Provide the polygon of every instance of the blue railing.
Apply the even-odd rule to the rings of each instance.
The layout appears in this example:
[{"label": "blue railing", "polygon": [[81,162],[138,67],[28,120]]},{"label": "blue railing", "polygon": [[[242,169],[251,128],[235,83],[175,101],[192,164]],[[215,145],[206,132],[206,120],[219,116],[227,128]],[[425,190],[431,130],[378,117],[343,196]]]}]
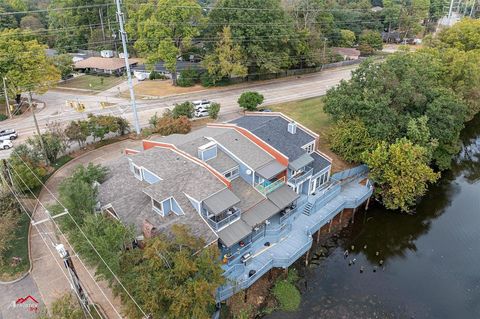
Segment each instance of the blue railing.
[{"label": "blue railing", "polygon": [[313,170],[313,168],[309,166],[306,166],[303,171],[293,176],[289,179],[288,178],[288,183],[296,185],[301,183],[306,180],[309,176],[312,176]]},{"label": "blue railing", "polygon": [[216,230],[218,230],[236,220],[240,218],[241,212],[239,209],[235,209],[237,210],[231,215],[220,221],[216,222],[213,220],[204,215],[205,216],[208,223]]},{"label": "blue railing", "polygon": [[369,168],[365,165],[361,165],[350,169],[339,172],[336,173],[331,176],[331,179],[337,181],[341,181],[347,179],[353,178],[367,173]]}]

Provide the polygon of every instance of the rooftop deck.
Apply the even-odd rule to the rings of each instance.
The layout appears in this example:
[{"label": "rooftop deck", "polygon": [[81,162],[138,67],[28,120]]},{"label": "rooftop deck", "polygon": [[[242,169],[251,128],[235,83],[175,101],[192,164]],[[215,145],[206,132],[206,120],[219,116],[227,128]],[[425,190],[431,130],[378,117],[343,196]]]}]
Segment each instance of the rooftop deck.
[{"label": "rooftop deck", "polygon": [[241,263],[240,258],[236,258],[225,267],[225,275],[229,283],[219,288],[217,297],[218,301],[226,300],[236,292],[248,287],[269,270],[276,267],[284,268],[288,267],[309,250],[312,244],[312,235],[333,218],[344,208],[356,208],[372,195],[373,189],[369,183],[363,186],[360,182],[366,178],[362,176],[356,175],[347,182],[342,184],[336,180],[327,188],[313,196],[302,196],[298,201],[297,210],[280,225],[280,221],[272,222],[265,231],[264,235],[242,250],[241,254],[249,253],[253,256],[245,263]]}]

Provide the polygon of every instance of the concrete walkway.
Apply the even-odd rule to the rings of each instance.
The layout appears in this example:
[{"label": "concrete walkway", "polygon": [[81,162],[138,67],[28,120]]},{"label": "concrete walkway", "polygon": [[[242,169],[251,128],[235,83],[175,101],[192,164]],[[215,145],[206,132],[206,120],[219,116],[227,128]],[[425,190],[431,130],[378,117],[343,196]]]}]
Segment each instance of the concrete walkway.
[{"label": "concrete walkway", "polygon": [[[73,251],[65,238],[56,228],[53,222],[45,222],[39,226],[39,231],[32,226],[30,233],[30,241],[33,267],[31,275],[43,298],[42,298],[48,309],[58,297],[71,290],[62,260],[50,242],[63,243],[72,255]],[[94,280],[95,270],[85,266],[76,255],[72,259],[81,282],[92,302],[100,306],[107,318],[124,318],[121,314],[121,303],[119,298],[114,298],[111,290],[105,281]],[[85,165],[89,163],[98,164],[121,157],[125,148],[138,146],[142,141],[124,140],[89,152],[73,160],[61,168],[47,181],[46,186],[57,197],[57,187],[64,178],[70,176],[73,170],[79,165]],[[37,221],[47,217],[43,206],[47,207],[55,201],[52,195],[44,187],[39,196],[39,204],[34,212],[33,218]],[[46,239],[48,245],[43,241],[42,236]],[[67,216],[58,218],[69,218]]]}]

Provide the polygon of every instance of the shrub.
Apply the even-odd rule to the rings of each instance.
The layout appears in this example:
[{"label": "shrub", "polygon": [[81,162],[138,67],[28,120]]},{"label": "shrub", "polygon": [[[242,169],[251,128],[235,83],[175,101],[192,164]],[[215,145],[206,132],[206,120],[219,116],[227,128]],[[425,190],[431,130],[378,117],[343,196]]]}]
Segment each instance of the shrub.
[{"label": "shrub", "polygon": [[359,41],[359,49],[362,55],[367,55],[372,54],[377,50],[381,50],[383,46],[383,41],[381,35],[378,31],[370,30],[365,30],[360,34]]},{"label": "shrub", "polygon": [[199,72],[193,69],[185,69],[180,72],[180,76],[177,80],[177,85],[182,87],[186,87],[193,86],[199,79]]},{"label": "shrub", "polygon": [[214,103],[216,102],[212,103],[211,104],[208,110],[209,116],[213,119],[217,119],[220,110],[220,106],[221,107],[219,103]]},{"label": "shrub", "polygon": [[186,102],[179,104],[175,104],[175,106],[173,110],[172,111],[172,115],[174,118],[178,118],[182,116],[186,116],[188,118],[193,118],[194,114],[194,107],[192,103],[187,101]]},{"label": "shrub", "polygon": [[154,80],[158,79],[163,80],[167,79],[168,77],[163,74],[153,70],[153,71],[150,72],[149,76],[149,80]]},{"label": "shrub", "polygon": [[185,134],[191,131],[191,124],[189,120],[186,116],[182,116],[177,118],[167,115],[165,115],[158,120],[156,128],[158,133],[165,136],[172,134]]},{"label": "shrub", "polygon": [[208,72],[205,72],[201,74],[200,79],[201,85],[205,87],[211,87],[215,86],[215,82],[213,78]]},{"label": "shrub", "polygon": [[294,311],[298,309],[301,300],[301,296],[299,291],[294,284],[298,277],[295,271],[291,271],[286,279],[277,281],[273,289],[273,293],[275,297],[279,303],[280,309],[284,311]]},{"label": "shrub", "polygon": [[9,119],[7,118],[9,117],[4,114],[0,114],[0,121],[5,121],[3,120]]},{"label": "shrub", "polygon": [[264,96],[257,92],[253,92],[249,91],[241,94],[240,98],[238,99],[238,103],[240,107],[246,109],[244,110],[252,111],[256,110],[258,105],[263,104]]}]

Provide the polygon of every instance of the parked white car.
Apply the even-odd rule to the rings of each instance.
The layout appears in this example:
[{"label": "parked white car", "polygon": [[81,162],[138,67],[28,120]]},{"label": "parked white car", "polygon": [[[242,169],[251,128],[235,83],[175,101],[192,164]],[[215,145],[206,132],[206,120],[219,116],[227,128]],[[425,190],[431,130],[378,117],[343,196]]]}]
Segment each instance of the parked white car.
[{"label": "parked white car", "polygon": [[209,116],[209,114],[208,109],[200,109],[196,111],[195,111],[194,115],[196,116],[194,117],[204,117]]},{"label": "parked white car", "polygon": [[0,130],[0,140],[13,140],[17,138],[18,136],[18,135],[14,129],[9,129],[5,130]]},{"label": "parked white car", "polygon": [[194,106],[195,111],[198,111],[202,109],[205,110],[209,108],[211,104],[211,101],[205,100],[196,100],[198,101],[193,101],[192,103]]},{"label": "parked white car", "polygon": [[13,147],[13,144],[11,140],[3,140],[1,141],[0,142],[0,149],[4,149],[5,150],[9,149]]}]

